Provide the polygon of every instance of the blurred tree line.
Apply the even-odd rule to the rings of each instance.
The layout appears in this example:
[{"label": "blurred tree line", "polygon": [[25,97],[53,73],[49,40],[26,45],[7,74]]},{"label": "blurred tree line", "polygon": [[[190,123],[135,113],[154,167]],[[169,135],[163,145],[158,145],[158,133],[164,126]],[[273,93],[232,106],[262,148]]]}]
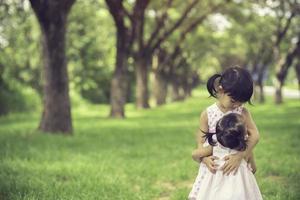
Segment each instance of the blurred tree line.
[{"label": "blurred tree line", "polygon": [[[281,90],[287,78],[291,81],[297,79],[300,86],[300,4],[299,0],[255,0],[251,1],[235,0],[190,0],[186,1],[172,0],[155,1],[147,0],[19,0],[0,0],[0,115],[13,111],[26,111],[35,109],[42,104],[43,110],[40,125],[40,130],[54,132],[72,132],[71,105],[77,104],[75,98],[82,98],[93,103],[107,103],[111,106],[110,117],[125,118],[125,103],[134,102],[138,108],[150,108],[149,99],[154,99],[157,106],[172,101],[182,100],[192,95],[192,89],[211,75],[233,65],[238,65],[248,68],[252,74],[257,88],[256,96],[260,102],[264,101],[263,86],[268,82],[276,87],[275,102],[282,103]],[[296,72],[288,74],[289,68],[294,68]]]}]

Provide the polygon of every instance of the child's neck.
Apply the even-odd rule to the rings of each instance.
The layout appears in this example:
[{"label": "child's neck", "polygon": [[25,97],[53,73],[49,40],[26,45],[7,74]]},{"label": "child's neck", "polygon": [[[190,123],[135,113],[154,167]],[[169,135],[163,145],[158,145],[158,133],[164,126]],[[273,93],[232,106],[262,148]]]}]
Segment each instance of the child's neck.
[{"label": "child's neck", "polygon": [[231,110],[231,108],[227,108],[223,106],[223,105],[220,101],[216,101],[218,102],[216,103],[218,107],[221,111],[225,113]]}]

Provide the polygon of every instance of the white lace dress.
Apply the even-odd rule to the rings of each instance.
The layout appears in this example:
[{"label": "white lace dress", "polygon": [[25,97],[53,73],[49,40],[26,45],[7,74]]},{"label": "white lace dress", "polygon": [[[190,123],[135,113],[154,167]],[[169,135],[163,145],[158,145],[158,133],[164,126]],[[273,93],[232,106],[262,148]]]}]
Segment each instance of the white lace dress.
[{"label": "white lace dress", "polygon": [[[205,164],[201,163],[200,164],[198,175],[193,185],[193,187],[188,197],[189,200],[261,200],[262,197],[254,176],[250,169],[248,168],[245,160],[242,160],[236,175],[231,174],[227,176],[222,174],[224,173],[220,170],[219,170],[214,174],[209,171]],[[239,107],[231,111],[224,113],[218,108],[217,104],[213,104],[207,108],[208,124],[209,132],[215,132],[215,128],[217,121],[225,115],[232,112],[236,113],[241,114],[242,110],[242,107]],[[217,145],[213,147],[213,155],[219,157],[219,160],[215,161],[219,164],[219,169],[225,162],[223,159],[225,156],[236,153],[238,151],[227,148],[223,146],[217,142]],[[209,145],[207,142],[203,144],[205,146]]]}]

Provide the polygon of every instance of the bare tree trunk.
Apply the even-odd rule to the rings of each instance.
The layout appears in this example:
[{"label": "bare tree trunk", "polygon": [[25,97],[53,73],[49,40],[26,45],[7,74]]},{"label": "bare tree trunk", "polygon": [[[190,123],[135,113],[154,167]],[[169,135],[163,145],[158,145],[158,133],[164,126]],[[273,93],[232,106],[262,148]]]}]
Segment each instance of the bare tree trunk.
[{"label": "bare tree trunk", "polygon": [[126,102],[128,87],[128,74],[127,67],[128,51],[126,51],[126,37],[125,32],[118,30],[117,43],[117,47],[116,64],[114,73],[111,82],[110,99],[111,109],[110,113],[110,117],[117,118],[123,118],[125,117],[125,113],[124,109]]},{"label": "bare tree trunk", "polygon": [[4,70],[4,64],[3,66],[0,62],[0,116],[3,115],[7,114],[9,111],[6,105],[5,106],[6,102],[4,101],[6,101],[3,97],[4,93],[6,93],[7,87],[6,89],[6,85],[2,77]]},{"label": "bare tree trunk", "polygon": [[293,63],[294,58],[299,55],[300,55],[300,35],[299,33],[298,40],[298,41],[295,47],[289,51],[285,58],[284,62],[281,63],[283,64],[279,64],[279,69],[276,74],[277,82],[276,86],[275,99],[275,103],[278,104],[279,104],[283,102],[282,97],[282,88],[288,72],[288,70]]},{"label": "bare tree trunk", "polygon": [[265,101],[264,91],[264,87],[262,82],[259,82],[258,86],[259,88],[259,101],[260,103],[264,103]]},{"label": "bare tree trunk", "polygon": [[155,71],[155,78],[154,89],[154,93],[157,105],[162,105],[166,103],[167,92],[168,87],[168,83],[166,79],[166,78],[161,71]]},{"label": "bare tree trunk", "polygon": [[45,79],[44,88],[44,109],[41,122],[39,128],[44,131],[55,132],[59,131],[66,132],[72,132],[71,113],[68,82],[67,68],[65,54],[65,37],[66,15],[61,18],[64,21],[60,24],[53,24],[49,25],[49,29],[45,29],[42,31],[43,37],[44,75]]},{"label": "bare tree trunk", "polygon": [[258,77],[257,84],[259,88],[259,101],[260,103],[264,103],[265,101],[264,90],[264,86],[263,84],[264,80],[264,76],[266,72],[266,66],[268,65],[264,64],[262,65],[264,66],[260,66]]},{"label": "bare tree trunk", "polygon": [[44,108],[41,121],[39,127],[40,130],[48,132],[57,132],[72,133],[71,107],[70,104],[68,80],[67,65],[65,54],[65,38],[67,18],[69,11],[75,0],[66,0],[38,1],[30,0],[32,7],[35,12],[41,27],[42,31],[43,54],[45,83],[44,84]]},{"label": "bare tree trunk", "polygon": [[171,81],[172,91],[172,101],[179,101],[181,99],[180,94],[180,88],[178,80],[177,81],[176,77],[172,77]]},{"label": "bare tree trunk", "polygon": [[283,102],[282,98],[282,94],[283,80],[278,80],[278,82],[275,89],[275,103],[277,104],[281,104]]},{"label": "bare tree trunk", "polygon": [[191,97],[191,93],[192,89],[190,84],[187,82],[183,85],[184,97],[185,98]]},{"label": "bare tree trunk", "polygon": [[296,65],[295,64],[295,69],[297,77],[298,83],[299,97],[300,95],[300,60],[298,57],[298,61]]},{"label": "bare tree trunk", "polygon": [[125,117],[125,113],[124,109],[126,101],[127,96],[128,86],[127,72],[122,72],[122,69],[121,69],[117,67],[115,70],[111,83],[110,99],[111,109],[110,113],[110,117],[117,118],[123,118]]},{"label": "bare tree trunk", "polygon": [[[133,28],[127,25],[126,25],[125,21],[130,18],[128,12],[123,5],[124,1],[112,0],[105,0],[106,4],[108,7],[109,11],[113,18],[115,23],[117,35],[116,33],[116,49],[117,47],[116,57],[115,68],[112,80],[111,79],[110,100],[111,109],[110,113],[110,117],[117,118],[125,118],[125,106],[127,98],[129,88],[128,67],[128,58],[131,52],[131,49],[134,37]],[[135,6],[141,2],[137,1]]]},{"label": "bare tree trunk", "polygon": [[148,79],[148,63],[147,59],[142,57],[143,56],[139,56],[135,61],[136,67],[135,66],[136,74],[136,104],[137,108],[141,108],[141,109],[145,108],[149,108],[149,98]]}]

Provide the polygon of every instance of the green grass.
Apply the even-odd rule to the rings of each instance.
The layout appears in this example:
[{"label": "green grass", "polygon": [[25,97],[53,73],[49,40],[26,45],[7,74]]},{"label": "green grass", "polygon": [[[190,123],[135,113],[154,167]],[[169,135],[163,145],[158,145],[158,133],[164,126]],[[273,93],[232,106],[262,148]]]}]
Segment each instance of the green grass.
[{"label": "green grass", "polygon": [[[109,110],[109,106],[98,106],[84,105],[73,110],[74,133],[72,137],[57,135],[44,134],[35,130],[39,121],[40,113],[13,114],[0,118],[0,199],[41,199],[45,200],[62,199],[69,200],[73,199],[130,200],[164,200],[168,199],[181,200],[186,199],[197,173],[198,166],[191,158],[191,152],[195,145],[195,131],[198,125],[199,114],[204,108],[212,103],[214,99],[208,99],[203,91],[196,91],[193,97],[184,102],[172,103],[162,107],[141,111],[135,110],[132,104],[127,106],[127,119],[123,120],[110,119],[106,117]],[[275,106],[270,102],[263,105],[248,106],[261,134],[261,139],[255,150],[258,171],[256,177],[264,198],[268,200],[291,199],[300,199],[300,145],[300,105],[299,100],[291,100],[280,106]]]}]

